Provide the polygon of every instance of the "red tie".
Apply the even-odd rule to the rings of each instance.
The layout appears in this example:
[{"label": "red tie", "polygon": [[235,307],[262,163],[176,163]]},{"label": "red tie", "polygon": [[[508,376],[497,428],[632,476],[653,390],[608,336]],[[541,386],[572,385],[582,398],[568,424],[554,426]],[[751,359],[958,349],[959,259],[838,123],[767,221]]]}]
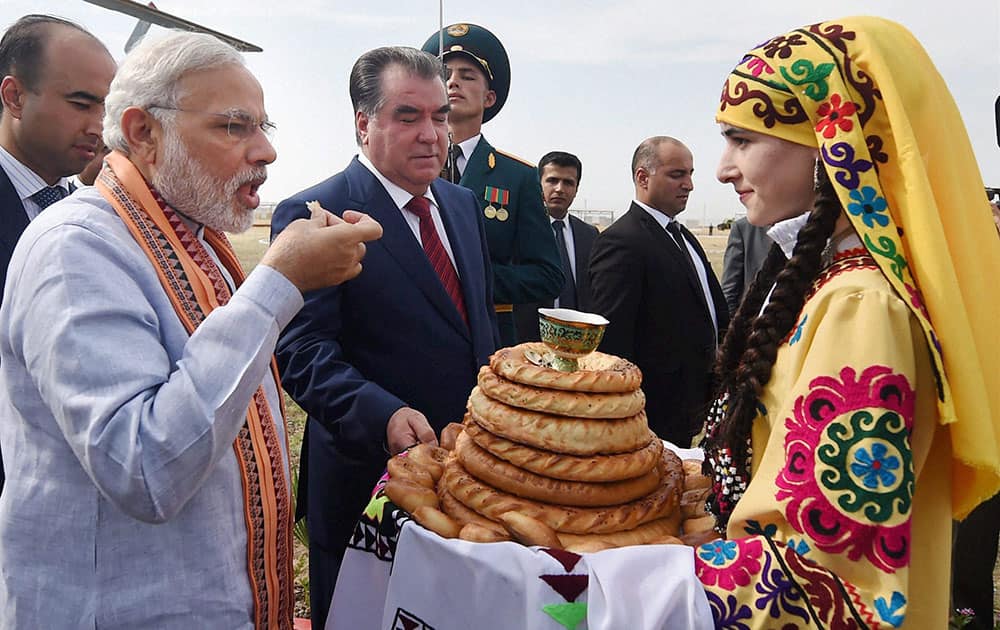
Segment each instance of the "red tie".
[{"label": "red tie", "polygon": [[469,325],[460,282],[454,267],[442,243],[430,213],[430,204],[427,198],[420,196],[415,196],[407,203],[405,208],[420,218],[420,236],[426,256],[437,274],[444,288],[455,305],[463,320]]}]

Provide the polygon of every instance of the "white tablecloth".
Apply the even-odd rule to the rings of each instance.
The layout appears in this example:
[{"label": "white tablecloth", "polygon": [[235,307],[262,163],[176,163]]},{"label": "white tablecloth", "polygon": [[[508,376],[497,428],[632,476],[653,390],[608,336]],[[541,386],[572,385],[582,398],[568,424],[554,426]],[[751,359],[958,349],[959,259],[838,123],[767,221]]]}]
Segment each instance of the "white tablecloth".
[{"label": "white tablecloth", "polygon": [[[694,572],[694,549],[678,545],[633,546],[580,555],[558,550],[525,547],[515,543],[478,543],[444,539],[409,520],[403,512],[385,500],[381,519],[362,519],[342,565],[326,625],[327,630],[470,630],[568,630],[712,628],[712,617],[704,591]],[[687,451],[671,447],[683,457],[701,457],[697,448]],[[380,501],[377,486],[373,505]]]}]

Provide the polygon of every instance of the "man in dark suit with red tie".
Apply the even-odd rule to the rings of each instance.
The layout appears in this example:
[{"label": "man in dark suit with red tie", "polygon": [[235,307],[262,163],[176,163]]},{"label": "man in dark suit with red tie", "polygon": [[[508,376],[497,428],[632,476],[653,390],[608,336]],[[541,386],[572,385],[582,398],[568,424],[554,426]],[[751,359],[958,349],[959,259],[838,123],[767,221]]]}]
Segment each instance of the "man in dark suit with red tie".
[{"label": "man in dark suit with red tie", "polygon": [[[81,27],[71,22],[47,15],[26,15],[11,25],[0,39],[0,226],[0,299],[14,247],[29,222],[48,206],[69,194],[73,188],[68,177],[80,172],[95,154],[102,130],[103,102],[115,71],[115,63],[102,43]],[[0,458],[0,490],[5,480]]]},{"label": "man in dark suit with red tie", "polygon": [[649,426],[661,437],[685,448],[702,425],[712,391],[711,372],[715,350],[728,322],[728,310],[721,287],[697,239],[675,219],[684,210],[693,187],[693,155],[680,141],[663,135],[644,140],[634,152],[632,167],[636,198],[629,211],[596,238],[589,267],[595,311],[610,320],[599,350],[627,358],[641,367]]},{"label": "man in dark suit with red tie", "polygon": [[542,157],[538,166],[543,200],[553,232],[562,267],[565,283],[556,299],[538,303],[515,304],[514,311],[519,342],[540,340],[537,308],[542,307],[563,307],[588,312],[593,308],[589,275],[589,260],[592,246],[598,234],[597,228],[568,213],[575,198],[582,175],[582,164],[578,157],[568,152],[552,151]]},{"label": "man in dark suit with red tie", "polygon": [[272,236],[295,219],[310,215],[305,203],[315,200],[336,215],[353,208],[368,214],[383,226],[383,238],[369,244],[360,276],[339,286],[306,294],[304,307],[282,333],[276,352],[284,387],[309,415],[300,469],[299,510],[305,505],[310,541],[310,589],[314,627],[324,625],[340,564],[358,519],[389,457],[419,442],[432,442],[447,423],[461,421],[478,372],[500,341],[493,306],[490,260],[480,208],[471,191],[438,178],[447,150],[448,101],[441,63],[433,56],[411,48],[379,48],[361,55],[350,74],[350,90],[361,153],[344,171],[278,204],[272,220]]}]

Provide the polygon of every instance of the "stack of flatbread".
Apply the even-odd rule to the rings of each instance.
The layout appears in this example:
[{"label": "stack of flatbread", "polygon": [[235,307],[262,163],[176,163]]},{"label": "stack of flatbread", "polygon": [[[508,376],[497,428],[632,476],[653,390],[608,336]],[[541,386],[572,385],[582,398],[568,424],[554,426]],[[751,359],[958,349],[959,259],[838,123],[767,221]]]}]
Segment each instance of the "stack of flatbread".
[{"label": "stack of flatbread", "polygon": [[[479,373],[478,386],[471,392],[465,424],[451,426],[441,438],[450,453],[437,453],[433,473],[415,480],[412,463],[390,465],[389,497],[410,511],[419,522],[443,535],[482,542],[515,539],[528,544],[588,551],[635,544],[678,543],[682,517],[681,498],[686,486],[683,463],[647,427],[639,368],[621,358],[597,352],[582,358],[577,372],[561,372],[528,359],[546,355],[543,344],[524,344],[496,352]],[[419,486],[420,501],[413,500]],[[420,451],[415,461],[426,459]]]}]

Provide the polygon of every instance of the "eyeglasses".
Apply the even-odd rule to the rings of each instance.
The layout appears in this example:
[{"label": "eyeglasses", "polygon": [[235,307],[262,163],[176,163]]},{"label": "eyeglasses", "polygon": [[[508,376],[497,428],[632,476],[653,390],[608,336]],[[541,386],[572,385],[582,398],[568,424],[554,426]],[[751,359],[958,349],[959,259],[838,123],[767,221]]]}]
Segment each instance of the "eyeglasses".
[{"label": "eyeglasses", "polygon": [[260,120],[243,111],[235,110],[220,113],[197,110],[192,110],[156,105],[151,105],[146,109],[158,109],[206,115],[226,120],[226,130],[229,137],[237,140],[244,141],[250,139],[259,129],[269,140],[273,135],[276,129],[276,124],[266,119]]}]

